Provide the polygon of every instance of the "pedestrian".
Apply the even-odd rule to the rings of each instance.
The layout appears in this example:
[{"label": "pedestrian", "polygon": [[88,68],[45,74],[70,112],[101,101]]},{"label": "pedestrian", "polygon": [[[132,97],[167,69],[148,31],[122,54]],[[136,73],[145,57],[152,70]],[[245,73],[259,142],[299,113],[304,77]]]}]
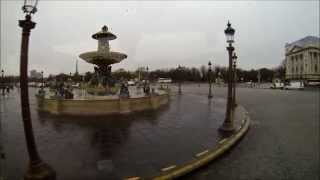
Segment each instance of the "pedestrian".
[{"label": "pedestrian", "polygon": [[2,91],[2,95],[5,95],[5,86],[3,86],[1,87]]}]

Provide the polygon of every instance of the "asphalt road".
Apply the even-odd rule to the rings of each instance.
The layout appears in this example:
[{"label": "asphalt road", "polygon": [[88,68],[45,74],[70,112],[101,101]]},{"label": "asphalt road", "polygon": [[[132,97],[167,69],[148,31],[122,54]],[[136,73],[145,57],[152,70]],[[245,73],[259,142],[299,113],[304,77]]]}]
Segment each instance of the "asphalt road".
[{"label": "asphalt road", "polygon": [[[197,172],[181,179],[193,179],[202,180],[207,179],[240,180],[260,180],[264,179],[269,180],[286,179],[295,180],[319,180],[319,174],[319,102],[320,94],[318,89],[299,91],[291,90],[293,91],[263,89],[239,88],[237,92],[238,98],[238,102],[246,108],[250,115],[252,122],[251,128],[246,136],[239,142],[235,148],[225,155],[206,167],[199,170]],[[217,96],[226,96],[226,88],[215,88],[213,93]],[[197,92],[206,93],[208,88],[204,85],[198,88]],[[183,88],[187,92],[191,92],[191,86]]]}]

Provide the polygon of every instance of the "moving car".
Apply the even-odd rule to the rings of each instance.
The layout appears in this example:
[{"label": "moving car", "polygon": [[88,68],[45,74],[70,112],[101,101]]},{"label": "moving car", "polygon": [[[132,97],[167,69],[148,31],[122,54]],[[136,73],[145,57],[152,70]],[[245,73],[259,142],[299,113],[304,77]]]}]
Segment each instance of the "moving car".
[{"label": "moving car", "polygon": [[275,83],[274,82],[270,88],[273,89],[283,89],[284,87],[284,83],[278,82]]},{"label": "moving car", "polygon": [[290,82],[289,84],[284,86],[284,89],[289,90],[295,90],[293,89],[298,90],[303,90],[304,88],[304,84],[301,82]]}]

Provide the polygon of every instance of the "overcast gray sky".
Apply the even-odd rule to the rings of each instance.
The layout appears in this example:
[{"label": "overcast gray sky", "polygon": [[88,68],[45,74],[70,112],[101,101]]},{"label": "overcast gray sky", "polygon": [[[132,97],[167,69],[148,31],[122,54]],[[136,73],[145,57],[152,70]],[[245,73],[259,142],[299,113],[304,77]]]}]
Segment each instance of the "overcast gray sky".
[{"label": "overcast gray sky", "polygon": [[[91,38],[92,34],[100,30],[103,25],[107,25],[118,38],[111,42],[111,50],[127,53],[128,58],[113,66],[113,70],[123,68],[134,70],[140,66],[148,66],[152,69],[176,67],[180,64],[185,66],[199,67],[207,64],[210,59],[216,65],[227,65],[227,55],[224,31],[228,19],[236,30],[234,45],[239,58],[238,67],[246,69],[266,67],[270,68],[278,65],[284,57],[284,43],[297,40],[309,35],[319,36],[319,1],[228,1],[224,2],[220,1],[199,2],[195,1],[165,1],[161,2],[153,1],[136,2],[132,1],[121,1],[117,2],[107,1],[56,1],[40,0],[38,6],[38,12],[33,16],[33,20],[37,23],[36,27],[31,33],[29,56],[29,69],[44,70],[46,75],[50,73],[75,72],[75,61],[80,53],[97,49],[97,41]],[[21,8],[23,1],[1,1],[1,67],[5,70],[6,74],[17,75],[19,71],[19,61],[21,34],[21,29],[18,25],[18,20],[24,18]],[[79,59],[79,69],[80,73],[93,70],[93,66]]]}]

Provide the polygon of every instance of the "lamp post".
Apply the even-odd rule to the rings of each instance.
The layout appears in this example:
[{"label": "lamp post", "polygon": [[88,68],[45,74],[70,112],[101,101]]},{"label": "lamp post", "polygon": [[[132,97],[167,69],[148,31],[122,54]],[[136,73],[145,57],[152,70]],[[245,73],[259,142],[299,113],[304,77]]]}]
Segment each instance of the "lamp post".
[{"label": "lamp post", "polygon": [[208,97],[210,100],[213,96],[212,95],[212,70],[211,65],[212,65],[210,61],[209,60],[208,67],[208,74],[209,88],[209,92]]},{"label": "lamp post", "polygon": [[257,76],[258,82],[258,86],[260,86],[261,78],[261,74],[259,69],[258,71],[258,75]]},{"label": "lamp post", "polygon": [[2,68],[1,75],[1,83],[2,95],[5,95],[5,88],[4,75],[4,71]]},{"label": "lamp post", "polygon": [[236,64],[237,56],[235,52],[232,57],[233,61],[233,97],[232,95],[233,103],[233,108],[235,108],[237,106],[236,101],[236,83],[237,79],[236,70]]},{"label": "lamp post", "polygon": [[149,69],[147,65],[146,68],[146,80],[149,81]]},{"label": "lamp post", "polygon": [[147,87],[150,88],[150,84],[149,73],[149,69],[147,65],[146,68],[146,81],[145,79]]},{"label": "lamp post", "polygon": [[222,79],[221,76],[221,72],[219,71],[217,75],[218,75],[218,83],[220,87]]},{"label": "lamp post", "polygon": [[178,75],[179,79],[178,90],[178,94],[182,95],[180,94],[182,94],[181,85],[182,77],[181,76],[182,68],[179,64],[178,69]]},{"label": "lamp post", "polygon": [[303,71],[302,73],[303,69],[301,69],[300,74],[300,79],[299,77],[300,82],[299,83],[300,87],[302,87],[302,75]]},{"label": "lamp post", "polygon": [[44,86],[44,82],[43,71],[41,71],[41,85],[42,89]]},{"label": "lamp post", "polygon": [[19,25],[22,29],[21,51],[20,58],[20,78],[21,98],[21,102],[22,116],[25,135],[27,147],[28,152],[30,161],[27,171],[24,176],[24,179],[29,180],[54,180],[56,177],[56,175],[52,168],[44,162],[41,159],[38,153],[36,145],[33,131],[32,126],[29,103],[28,82],[27,76],[28,68],[28,51],[30,30],[34,28],[36,23],[31,21],[31,14],[34,14],[37,10],[36,8],[38,0],[25,0],[22,9],[26,15],[24,20],[19,20]]},{"label": "lamp post", "polygon": [[4,85],[4,70],[2,68],[1,73],[1,81]]},{"label": "lamp post", "polygon": [[225,132],[233,132],[234,130],[233,120],[232,113],[232,75],[233,77],[232,68],[232,56],[234,49],[235,48],[231,45],[234,41],[234,35],[235,31],[231,26],[230,22],[228,21],[227,27],[224,31],[226,36],[227,42],[229,45],[226,49],[227,49],[229,56],[228,84],[228,89],[227,106],[225,115],[225,119],[222,125],[219,129],[220,131]]}]

